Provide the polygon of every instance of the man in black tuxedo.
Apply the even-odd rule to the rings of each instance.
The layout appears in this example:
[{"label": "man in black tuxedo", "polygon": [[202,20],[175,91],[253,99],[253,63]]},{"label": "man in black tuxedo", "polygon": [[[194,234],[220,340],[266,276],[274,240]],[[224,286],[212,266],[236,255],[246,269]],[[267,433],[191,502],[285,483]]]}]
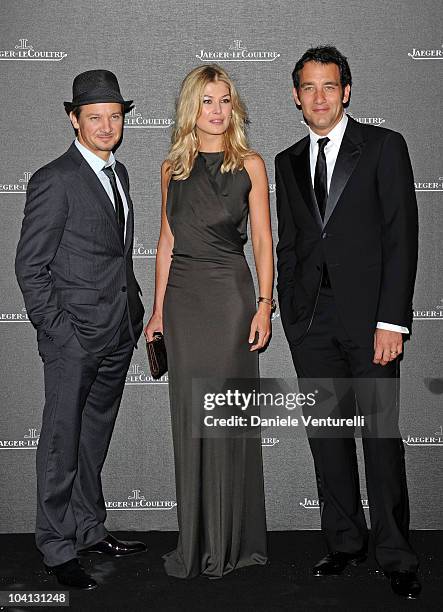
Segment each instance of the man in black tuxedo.
[{"label": "man in black tuxedo", "polygon": [[[403,334],[409,334],[412,320],[412,300],[417,260],[418,226],[413,177],[406,144],[402,136],[390,130],[360,124],[344,113],[351,91],[351,75],[347,59],[334,47],[320,47],[306,51],[293,70],[294,98],[309,128],[309,135],[276,156],[277,211],[279,224],[278,261],[278,292],[282,322],[299,378],[352,379],[356,389],[362,380],[383,379],[389,383],[376,410],[385,411],[397,427],[397,394],[398,364],[403,345]],[[394,592],[409,597],[417,597],[421,587],[416,575],[417,558],[408,541],[409,513],[403,446],[400,434],[393,436],[381,432],[375,437],[363,437],[368,494],[377,561],[390,579]],[[312,568],[316,576],[340,574],[346,566],[364,561],[367,553],[367,527],[361,503],[354,437],[313,437],[309,440],[316,470],[321,504],[321,523],[330,553]],[[348,416],[355,412],[355,392],[343,394],[334,410],[335,415]],[[364,410],[365,398],[359,399],[359,408]]]},{"label": "man in black tuxedo", "polygon": [[36,543],[43,556],[48,573],[55,574],[60,584],[86,589],[98,586],[93,578],[86,574],[77,559],[77,554],[94,553],[122,556],[145,551],[147,546],[140,542],[121,542],[108,533],[104,526],[106,514],[101,482],[101,471],[105,460],[133,351],[142,330],[144,310],[139,296],[141,292],[133,272],[132,256],[134,219],[127,171],[124,165],[116,161],[112,152],[122,138],[124,113],[130,110],[132,101],[123,100],[115,74],[105,70],[91,70],[78,75],[73,82],[73,101],[63,103],[78,137],[66,153],[37,171],[29,182],[23,223],[16,258],[16,273],[30,319],[37,331],[38,349],[44,364],[45,404],[37,456],[37,496]]}]

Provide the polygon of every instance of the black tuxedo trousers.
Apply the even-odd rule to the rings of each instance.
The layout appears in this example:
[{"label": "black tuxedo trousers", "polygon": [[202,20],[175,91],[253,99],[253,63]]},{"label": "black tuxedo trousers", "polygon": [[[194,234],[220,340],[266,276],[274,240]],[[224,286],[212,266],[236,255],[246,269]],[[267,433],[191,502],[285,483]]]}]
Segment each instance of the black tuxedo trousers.
[{"label": "black tuxedo trousers", "polygon": [[[368,419],[374,411],[389,416],[389,429],[385,431],[383,426],[372,436],[362,438],[371,526],[374,539],[376,560],[385,571],[415,570],[418,564],[417,557],[408,542],[409,510],[403,443],[398,430],[396,437],[385,437],[395,432],[398,416],[398,386],[399,364],[397,359],[385,366],[373,364],[373,347],[360,347],[352,340],[341,322],[332,289],[321,289],[310,331],[301,343],[289,345],[301,388],[305,379],[335,379],[338,399],[334,417],[351,417],[357,413],[356,398],[358,402],[358,413]],[[329,550],[351,553],[367,549],[368,531],[362,505],[355,442],[354,437],[340,437],[337,431],[337,437],[308,437],[314,460],[321,511],[321,526]],[[392,379],[384,386],[377,384],[378,394],[371,406],[366,394],[353,392],[367,379],[386,379]]]}]

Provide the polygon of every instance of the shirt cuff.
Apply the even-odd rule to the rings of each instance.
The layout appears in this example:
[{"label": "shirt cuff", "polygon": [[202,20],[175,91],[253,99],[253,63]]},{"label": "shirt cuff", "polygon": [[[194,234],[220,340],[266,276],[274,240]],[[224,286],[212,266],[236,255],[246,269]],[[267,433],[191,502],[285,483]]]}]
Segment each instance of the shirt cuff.
[{"label": "shirt cuff", "polygon": [[378,322],[376,327],[379,329],[383,329],[391,331],[398,332],[405,334],[409,334],[410,333],[407,327],[400,326],[383,322]]}]

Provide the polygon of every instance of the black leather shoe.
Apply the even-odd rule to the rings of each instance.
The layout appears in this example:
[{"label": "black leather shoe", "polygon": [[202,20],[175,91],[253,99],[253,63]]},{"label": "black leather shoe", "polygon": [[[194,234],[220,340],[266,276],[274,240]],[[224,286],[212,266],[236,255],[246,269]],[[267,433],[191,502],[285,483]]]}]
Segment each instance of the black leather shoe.
[{"label": "black leather shoe", "polygon": [[393,592],[398,595],[410,599],[416,599],[421,591],[421,584],[415,572],[409,571],[394,571],[392,572],[385,572],[390,581]]},{"label": "black leather shoe", "polygon": [[50,575],[55,575],[59,584],[73,588],[88,590],[94,589],[98,586],[95,580],[84,571],[77,559],[72,559],[65,563],[55,566],[50,567],[45,565],[46,572]]},{"label": "black leather shoe", "polygon": [[105,554],[114,557],[126,556],[147,551],[147,547],[144,543],[136,541],[120,541],[111,535],[109,533],[103,540],[89,547],[78,551],[78,554],[82,555],[92,553]]},{"label": "black leather shoe", "polygon": [[365,561],[367,557],[366,551],[362,551],[355,553],[346,553],[338,551],[334,551],[329,553],[322,559],[314,565],[313,570],[312,569],[314,576],[322,576],[337,575],[341,574],[348,564],[355,566]]}]

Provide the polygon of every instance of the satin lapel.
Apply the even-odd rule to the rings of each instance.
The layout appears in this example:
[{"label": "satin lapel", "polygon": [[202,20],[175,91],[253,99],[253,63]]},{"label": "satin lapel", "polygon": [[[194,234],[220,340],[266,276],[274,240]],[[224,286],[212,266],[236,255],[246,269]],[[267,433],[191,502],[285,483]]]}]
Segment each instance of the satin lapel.
[{"label": "satin lapel", "polygon": [[79,173],[95,197],[94,200],[98,202],[112,221],[112,225],[114,229],[118,240],[120,241],[117,225],[116,217],[113,205],[102,184],[92,169],[84,159],[79,168]]},{"label": "satin lapel", "polygon": [[317,204],[312,184],[310,166],[310,158],[309,137],[306,143],[300,150],[293,151],[291,155],[291,161],[292,167],[297,184],[304,200],[316,222],[322,227],[322,219]]},{"label": "satin lapel", "polygon": [[349,124],[345,132],[337,158],[331,180],[324,221],[323,226],[327,224],[338,203],[340,197],[359,160],[363,145],[359,138],[360,132],[357,123],[349,118]]},{"label": "satin lapel", "polygon": [[117,164],[115,168],[115,171],[119,179],[126,197],[128,208],[128,216],[126,222],[126,230],[124,250],[126,253],[133,240],[134,220],[133,205],[125,179]]}]

